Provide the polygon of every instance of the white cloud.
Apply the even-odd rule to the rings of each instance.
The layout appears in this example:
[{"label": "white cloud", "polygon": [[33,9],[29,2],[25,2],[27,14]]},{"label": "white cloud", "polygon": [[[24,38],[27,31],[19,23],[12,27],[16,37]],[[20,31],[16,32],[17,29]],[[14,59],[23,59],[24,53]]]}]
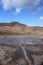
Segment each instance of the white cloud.
[{"label": "white cloud", "polygon": [[38,19],[43,20],[43,16],[39,16],[41,17]]},{"label": "white cloud", "polygon": [[13,8],[16,8],[16,12],[20,13],[18,12],[22,11],[20,9],[26,8],[30,8],[35,7],[38,3],[39,5],[40,0],[1,0],[1,2],[5,11],[6,10]]},{"label": "white cloud", "polygon": [[15,14],[16,15],[20,13],[21,11],[21,9],[17,8],[16,9],[15,13],[13,10],[12,12],[13,16]]},{"label": "white cloud", "polygon": [[21,9],[17,8],[16,9],[15,14],[16,16],[19,12],[20,14]]},{"label": "white cloud", "polygon": [[39,3],[41,1],[39,0],[1,0],[2,4],[3,4],[3,8],[6,9],[13,8],[11,7],[20,8],[32,7]]}]

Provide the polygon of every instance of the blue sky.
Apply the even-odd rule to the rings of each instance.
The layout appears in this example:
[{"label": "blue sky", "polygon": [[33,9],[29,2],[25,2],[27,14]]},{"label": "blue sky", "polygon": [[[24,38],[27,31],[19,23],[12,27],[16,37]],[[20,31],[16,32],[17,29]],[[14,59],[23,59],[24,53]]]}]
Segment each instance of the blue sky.
[{"label": "blue sky", "polygon": [[43,0],[21,0],[23,1],[19,0],[0,0],[0,22],[8,22],[17,21],[21,23],[25,24],[29,26],[43,26]]}]

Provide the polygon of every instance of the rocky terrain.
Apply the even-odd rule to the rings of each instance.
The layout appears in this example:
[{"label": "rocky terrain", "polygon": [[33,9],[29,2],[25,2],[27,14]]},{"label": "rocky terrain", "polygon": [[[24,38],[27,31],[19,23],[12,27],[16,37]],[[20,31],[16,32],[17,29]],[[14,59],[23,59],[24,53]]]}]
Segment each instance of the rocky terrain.
[{"label": "rocky terrain", "polygon": [[37,45],[23,45],[22,47],[18,47],[6,45],[0,45],[0,65],[42,65],[43,63],[43,45],[39,45],[35,44]]},{"label": "rocky terrain", "polygon": [[43,38],[43,27],[36,26],[38,27],[35,26],[31,27],[33,26],[29,26],[16,22],[13,22],[9,23],[0,23],[0,38],[17,38],[30,37],[38,37]]}]

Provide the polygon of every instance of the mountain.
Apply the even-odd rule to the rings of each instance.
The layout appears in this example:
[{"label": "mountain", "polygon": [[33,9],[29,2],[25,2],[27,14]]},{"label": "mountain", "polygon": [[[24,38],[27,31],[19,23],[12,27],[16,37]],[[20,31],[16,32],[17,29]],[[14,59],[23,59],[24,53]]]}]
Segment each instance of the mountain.
[{"label": "mountain", "polygon": [[0,23],[0,35],[25,35],[23,34],[28,35],[42,35],[43,37],[43,27],[35,26],[31,27],[33,26],[28,26],[24,24],[22,24],[18,22],[13,22],[9,23]]},{"label": "mountain", "polygon": [[27,26],[23,24],[16,22],[12,22],[10,23],[0,23],[0,32],[1,34],[5,34],[8,33],[6,34],[18,33],[24,32],[24,31]]},{"label": "mountain", "polygon": [[16,21],[15,22],[7,23],[0,23],[0,26],[11,26],[20,25],[27,26],[25,25],[20,23]]}]

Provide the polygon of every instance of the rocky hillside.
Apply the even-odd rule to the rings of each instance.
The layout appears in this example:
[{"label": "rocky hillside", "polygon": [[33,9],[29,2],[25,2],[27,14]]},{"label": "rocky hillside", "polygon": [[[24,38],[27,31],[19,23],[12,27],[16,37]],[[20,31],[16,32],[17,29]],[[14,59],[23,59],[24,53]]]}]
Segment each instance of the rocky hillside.
[{"label": "rocky hillside", "polygon": [[10,23],[0,23],[0,34],[12,34],[19,33],[19,34],[24,32],[26,27],[28,27],[26,25],[16,22],[12,22]]},{"label": "rocky hillside", "polygon": [[42,35],[43,37],[43,27],[36,26],[38,27],[34,26],[35,27],[25,25],[17,22],[13,22],[9,23],[0,23],[0,35],[25,35],[23,34],[28,35]]}]

